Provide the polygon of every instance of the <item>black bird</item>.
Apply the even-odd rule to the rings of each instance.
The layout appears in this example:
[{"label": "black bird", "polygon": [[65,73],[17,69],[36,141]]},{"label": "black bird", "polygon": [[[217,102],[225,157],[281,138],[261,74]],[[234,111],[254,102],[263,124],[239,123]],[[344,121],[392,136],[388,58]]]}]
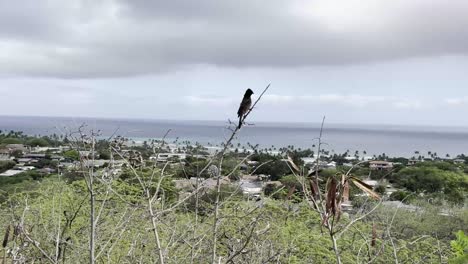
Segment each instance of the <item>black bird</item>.
[{"label": "black bird", "polygon": [[244,117],[247,113],[251,107],[252,105],[251,95],[254,94],[252,90],[251,89],[247,89],[245,93],[241,103],[239,109],[237,113],[239,118],[239,124],[238,128],[240,129],[242,125],[242,122]]}]

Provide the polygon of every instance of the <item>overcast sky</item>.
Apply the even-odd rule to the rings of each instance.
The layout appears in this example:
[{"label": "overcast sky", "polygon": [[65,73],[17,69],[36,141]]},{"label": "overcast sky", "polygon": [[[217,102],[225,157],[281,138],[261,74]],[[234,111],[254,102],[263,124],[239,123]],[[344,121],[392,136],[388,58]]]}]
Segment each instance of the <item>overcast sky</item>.
[{"label": "overcast sky", "polygon": [[319,122],[324,114],[331,123],[368,123],[468,126],[468,5],[467,0],[262,0],[227,1],[211,0],[66,0],[0,0],[0,115],[70,116],[204,120],[223,120],[235,118],[238,105],[246,88],[251,88],[258,94],[270,82],[271,88],[251,118],[256,120],[277,121]]}]

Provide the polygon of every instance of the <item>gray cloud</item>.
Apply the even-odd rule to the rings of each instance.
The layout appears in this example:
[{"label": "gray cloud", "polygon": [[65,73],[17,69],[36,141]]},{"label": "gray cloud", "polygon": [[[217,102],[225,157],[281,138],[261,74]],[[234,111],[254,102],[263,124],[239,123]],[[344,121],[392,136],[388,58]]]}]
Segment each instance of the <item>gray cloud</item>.
[{"label": "gray cloud", "polygon": [[93,78],[141,75],[167,72],[199,65],[213,65],[221,67],[254,67],[281,68],[323,65],[338,65],[393,60],[422,56],[457,55],[468,55],[468,2],[463,0],[435,0],[393,1],[357,0],[341,1],[335,0],[251,1],[179,0],[168,1],[118,0],[91,1],[87,0],[63,1],[59,0],[41,1],[20,0],[13,3],[6,1],[0,1],[0,47],[3,51],[0,55],[0,73],[5,74],[67,78]]}]

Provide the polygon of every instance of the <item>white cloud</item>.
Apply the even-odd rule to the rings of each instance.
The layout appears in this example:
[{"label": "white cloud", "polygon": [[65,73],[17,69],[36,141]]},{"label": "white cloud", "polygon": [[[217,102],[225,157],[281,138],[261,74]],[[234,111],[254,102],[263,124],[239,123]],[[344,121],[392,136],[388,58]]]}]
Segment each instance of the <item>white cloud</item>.
[{"label": "white cloud", "polygon": [[35,76],[49,76],[63,78],[89,78],[142,75],[167,72],[198,65],[213,65],[221,67],[247,68],[251,67],[284,68],[321,65],[338,65],[404,59],[415,57],[468,54],[468,19],[466,15],[468,0],[432,0],[396,1],[372,0],[293,0],[289,1],[231,0],[222,1],[204,0],[173,0],[169,1],[117,0],[90,1],[86,0],[61,1],[57,0],[43,1],[18,0],[13,3],[9,1],[0,1],[0,48],[5,51],[0,55],[0,74]]},{"label": "white cloud", "polygon": [[405,110],[415,110],[423,108],[424,104],[420,100],[404,98],[400,98],[391,103],[394,108]]},{"label": "white cloud", "polygon": [[462,97],[458,98],[449,98],[445,99],[445,103],[451,106],[459,106],[468,104],[468,97]]},{"label": "white cloud", "polygon": [[[419,109],[423,107],[423,103],[418,100],[411,100],[407,98],[401,98],[389,96],[371,96],[355,94],[331,94],[309,95],[289,95],[267,94],[262,98],[264,104],[280,106],[288,105],[291,106],[305,106],[308,104],[319,104],[331,106],[341,106],[355,108],[362,108],[374,106],[388,105],[400,109]],[[236,104],[240,102],[240,98],[222,97],[198,96],[185,96],[184,101],[192,105],[200,105],[223,106]]]},{"label": "white cloud", "polygon": [[222,106],[231,105],[235,103],[236,102],[233,98],[221,97],[200,96],[187,96],[183,97],[183,102],[185,102],[191,105],[200,106],[214,106],[218,107]]},{"label": "white cloud", "polygon": [[323,103],[339,104],[352,106],[359,107],[364,107],[370,104],[372,104],[386,101],[391,99],[383,96],[369,96],[353,94],[349,95],[333,94],[326,94],[324,95],[320,95],[318,96],[318,100]]}]

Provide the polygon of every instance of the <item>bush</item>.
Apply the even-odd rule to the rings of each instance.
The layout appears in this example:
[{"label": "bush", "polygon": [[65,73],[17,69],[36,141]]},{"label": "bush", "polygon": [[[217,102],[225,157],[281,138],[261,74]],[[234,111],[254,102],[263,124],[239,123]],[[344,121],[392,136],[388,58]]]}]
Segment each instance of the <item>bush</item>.
[{"label": "bush", "polygon": [[8,170],[13,168],[16,164],[14,161],[0,161],[0,173],[2,173]]},{"label": "bush", "polygon": [[27,171],[13,176],[7,177],[0,177],[0,186],[3,186],[11,184],[16,184],[20,183],[24,181],[39,180],[43,179],[43,175],[36,171],[32,170],[33,171]]},{"label": "bush", "polygon": [[[213,209],[215,204],[217,193],[216,189],[207,189],[199,195],[198,199],[198,206],[199,204],[198,213],[200,215],[206,215],[213,212]],[[236,186],[222,184],[220,187],[220,194],[219,198],[220,204],[228,198],[232,196],[235,198],[242,198],[242,193],[239,188],[235,187]],[[196,208],[196,197],[192,196],[186,203],[186,208],[190,211],[194,212]]]},{"label": "bush", "polygon": [[456,264],[460,263],[468,263],[468,236],[465,235],[463,231],[462,232],[461,230],[456,233],[456,237],[457,239],[451,242],[451,245],[454,256],[449,262],[450,263]]},{"label": "bush", "polygon": [[16,138],[5,138],[0,142],[3,144],[21,144],[23,143],[20,139]]},{"label": "bush", "polygon": [[291,171],[289,167],[286,163],[286,162],[279,160],[275,160],[275,161],[265,164],[262,166],[258,167],[258,169],[256,169],[256,174],[261,174],[270,175],[271,177],[270,179],[274,181],[281,179],[284,176],[290,173],[291,173]]},{"label": "bush", "polygon": [[390,200],[395,201],[404,201],[408,202],[408,198],[410,197],[411,193],[406,191],[399,190],[394,192],[390,195]]},{"label": "bush", "polygon": [[40,147],[44,147],[49,146],[49,142],[43,138],[34,138],[27,141],[26,144],[33,147],[39,146]]},{"label": "bush", "polygon": [[376,192],[382,195],[385,194],[386,190],[386,186],[384,185],[378,185],[375,189]]},{"label": "bush", "polygon": [[77,161],[78,160],[80,159],[80,156],[78,151],[74,150],[69,150],[63,153],[64,158]]}]

